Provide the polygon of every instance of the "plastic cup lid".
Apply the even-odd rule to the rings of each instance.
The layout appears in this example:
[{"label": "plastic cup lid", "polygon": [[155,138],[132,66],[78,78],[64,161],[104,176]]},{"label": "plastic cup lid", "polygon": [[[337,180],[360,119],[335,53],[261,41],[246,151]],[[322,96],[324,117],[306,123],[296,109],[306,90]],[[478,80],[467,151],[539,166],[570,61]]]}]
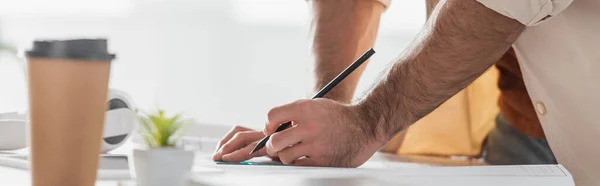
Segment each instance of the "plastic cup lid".
[{"label": "plastic cup lid", "polygon": [[85,61],[110,61],[115,59],[115,55],[108,52],[106,39],[76,39],[72,40],[42,40],[34,41],[33,48],[26,53],[27,57],[32,58],[42,58],[65,59],[73,59]]}]

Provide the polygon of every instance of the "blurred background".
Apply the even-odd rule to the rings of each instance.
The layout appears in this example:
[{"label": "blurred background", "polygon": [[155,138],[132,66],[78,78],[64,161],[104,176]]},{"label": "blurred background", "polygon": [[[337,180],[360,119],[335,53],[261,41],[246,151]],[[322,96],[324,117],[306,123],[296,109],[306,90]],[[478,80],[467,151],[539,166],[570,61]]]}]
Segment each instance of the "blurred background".
[{"label": "blurred background", "polygon": [[[96,38],[104,37],[109,39],[109,49],[118,55],[112,66],[110,87],[128,92],[141,110],[151,111],[161,107],[169,112],[181,112],[199,122],[224,125],[243,125],[258,129],[263,127],[267,111],[271,108],[297,99],[309,97],[313,81],[311,71],[312,64],[310,28],[311,15],[309,3],[302,0],[0,0],[0,42],[22,52],[28,49],[34,39]],[[425,1],[394,1],[383,17],[375,49],[377,53],[372,59],[359,84],[356,97],[362,96],[371,86],[389,63],[400,54],[413,39],[425,20]],[[26,81],[22,67],[22,58],[17,58],[10,52],[3,51],[0,55],[0,112],[23,111],[27,109],[27,96]]]}]

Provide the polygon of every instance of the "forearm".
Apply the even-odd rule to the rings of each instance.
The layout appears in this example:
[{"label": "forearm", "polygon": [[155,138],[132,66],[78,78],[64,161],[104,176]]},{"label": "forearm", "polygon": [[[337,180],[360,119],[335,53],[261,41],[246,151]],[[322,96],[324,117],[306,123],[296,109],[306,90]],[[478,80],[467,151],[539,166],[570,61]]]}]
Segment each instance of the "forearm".
[{"label": "forearm", "polygon": [[516,21],[503,16],[485,7],[474,0],[449,0],[440,2],[432,14],[420,35],[408,49],[403,56],[399,58],[375,88],[357,106],[362,117],[372,126],[367,126],[376,138],[389,139],[395,133],[404,129],[436,108],[447,99],[461,90],[478,77],[506,52],[523,30],[525,26]]},{"label": "forearm", "polygon": [[[315,57],[315,81],[314,92],[318,91],[354,61],[359,56],[374,45],[379,24],[380,17],[384,9],[383,5],[375,1],[369,0],[314,0],[313,5],[314,18],[313,23],[314,31],[313,50]],[[324,97],[346,103],[351,102],[358,81],[366,65],[362,65]]]}]

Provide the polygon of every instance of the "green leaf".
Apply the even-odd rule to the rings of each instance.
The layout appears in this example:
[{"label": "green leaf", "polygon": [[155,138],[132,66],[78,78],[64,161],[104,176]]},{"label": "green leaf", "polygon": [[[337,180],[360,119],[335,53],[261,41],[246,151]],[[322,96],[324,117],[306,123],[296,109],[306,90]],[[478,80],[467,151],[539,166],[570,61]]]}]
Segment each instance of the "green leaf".
[{"label": "green leaf", "polygon": [[167,117],[165,110],[159,110],[155,113],[151,114],[146,117],[140,115],[138,119],[139,119],[143,130],[139,130],[142,136],[146,142],[150,147],[171,147],[176,145],[176,143],[183,134],[184,132],[181,130],[185,124],[181,119],[182,118],[181,114],[177,114],[172,117]]},{"label": "green leaf", "polygon": [[189,123],[181,122],[177,124],[176,129],[174,129],[173,133],[175,133],[175,135],[173,139],[171,140],[171,144],[175,145],[179,140],[189,129],[190,124]]},{"label": "green leaf", "polygon": [[154,145],[151,139],[148,135],[142,134],[144,135],[141,135],[143,139],[147,145],[149,147],[153,147]]},{"label": "green leaf", "polygon": [[142,125],[143,128],[141,129],[143,133],[150,133],[152,132],[152,128],[150,124],[149,124],[147,119],[142,117],[139,117],[139,120]]}]

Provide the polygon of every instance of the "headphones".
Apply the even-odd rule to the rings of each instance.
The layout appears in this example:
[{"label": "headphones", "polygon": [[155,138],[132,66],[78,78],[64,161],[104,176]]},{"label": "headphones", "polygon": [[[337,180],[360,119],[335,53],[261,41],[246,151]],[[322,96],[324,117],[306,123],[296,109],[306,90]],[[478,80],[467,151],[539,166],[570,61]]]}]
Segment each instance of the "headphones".
[{"label": "headphones", "polygon": [[[131,136],[134,129],[138,123],[136,109],[131,98],[124,92],[117,90],[111,89],[108,94],[108,98],[107,102],[108,106],[105,115],[105,120],[102,138],[102,147],[101,151],[104,153],[114,149],[121,145]],[[28,124],[26,114],[12,113],[0,113],[0,150],[15,150],[24,148],[28,146]]]}]

